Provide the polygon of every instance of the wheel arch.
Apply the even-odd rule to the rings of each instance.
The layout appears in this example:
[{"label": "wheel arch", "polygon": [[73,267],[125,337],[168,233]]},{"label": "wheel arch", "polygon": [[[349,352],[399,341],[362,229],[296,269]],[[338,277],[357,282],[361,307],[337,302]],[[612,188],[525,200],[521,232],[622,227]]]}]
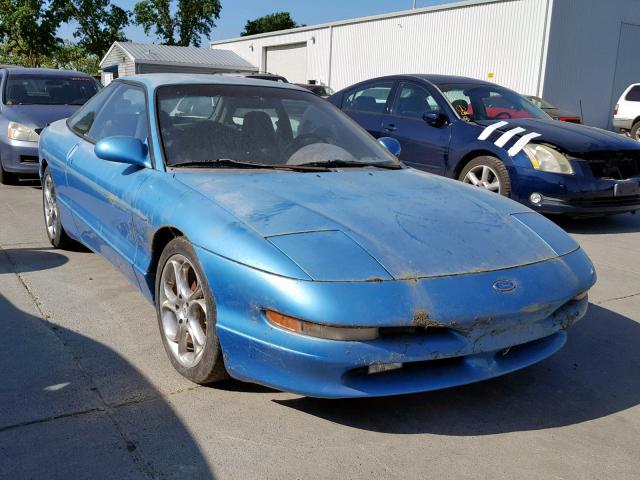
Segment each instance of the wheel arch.
[{"label": "wheel arch", "polygon": [[153,237],[151,251],[151,259],[148,270],[149,284],[151,288],[151,293],[155,301],[155,280],[159,259],[168,243],[174,239],[180,237],[185,237],[184,233],[176,227],[168,225],[165,225],[156,230]]},{"label": "wheel arch", "polygon": [[462,171],[470,162],[476,158],[483,156],[489,156],[497,158],[504,162],[502,158],[493,151],[486,149],[480,149],[478,150],[474,150],[464,155],[456,165],[454,169],[452,177],[457,180]]}]

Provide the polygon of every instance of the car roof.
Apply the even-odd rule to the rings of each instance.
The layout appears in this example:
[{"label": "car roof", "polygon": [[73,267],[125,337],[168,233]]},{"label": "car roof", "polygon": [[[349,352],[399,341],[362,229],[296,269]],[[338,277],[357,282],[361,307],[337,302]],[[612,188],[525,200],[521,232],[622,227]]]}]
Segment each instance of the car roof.
[{"label": "car roof", "polygon": [[154,74],[143,74],[132,76],[120,77],[118,80],[130,81],[144,84],[147,88],[152,90],[158,87],[170,85],[204,84],[217,85],[262,86],[272,88],[282,88],[303,91],[307,90],[289,83],[279,82],[274,82],[270,80],[264,80],[239,76],[203,74],[159,73]]},{"label": "car roof", "polygon": [[6,66],[2,68],[7,70],[10,75],[30,74],[33,75],[61,76],[79,76],[92,77],[86,73],[77,71],[69,70],[54,69],[44,68],[30,68],[24,67]]},{"label": "car roof", "polygon": [[403,74],[399,75],[393,75],[374,78],[363,81],[358,84],[361,84],[377,80],[420,80],[425,81],[433,84],[437,86],[441,85],[456,84],[466,84],[489,85],[493,84],[490,82],[468,77],[448,75],[430,74]]}]

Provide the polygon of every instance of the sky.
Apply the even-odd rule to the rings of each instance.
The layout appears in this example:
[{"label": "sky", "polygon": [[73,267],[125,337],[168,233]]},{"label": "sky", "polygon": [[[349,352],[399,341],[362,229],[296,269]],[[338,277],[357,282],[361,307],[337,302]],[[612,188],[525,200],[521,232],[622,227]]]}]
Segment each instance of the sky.
[{"label": "sky", "polygon": [[[412,8],[413,0],[238,0],[222,0],[222,11],[216,27],[212,32],[211,39],[218,40],[237,37],[243,29],[247,20],[252,20],[261,16],[279,11],[288,11],[297,23],[310,25],[407,9]],[[128,27],[125,32],[129,40],[144,43],[150,43],[158,40],[151,34],[148,38],[140,27]],[[417,0],[417,7],[422,7],[450,2],[452,0]],[[136,0],[126,0],[122,1],[112,0],[112,3],[128,10],[132,10]],[[58,33],[63,38],[72,40],[73,26],[64,26]],[[202,46],[206,46],[205,40]]]}]

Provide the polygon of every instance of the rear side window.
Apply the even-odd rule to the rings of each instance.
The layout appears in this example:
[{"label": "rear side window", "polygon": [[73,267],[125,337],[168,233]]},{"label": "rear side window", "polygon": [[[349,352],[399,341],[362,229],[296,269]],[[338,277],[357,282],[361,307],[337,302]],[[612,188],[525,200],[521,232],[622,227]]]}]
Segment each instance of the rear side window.
[{"label": "rear side window", "polygon": [[382,82],[380,83],[371,83],[354,90],[345,94],[343,109],[347,111],[351,111],[367,113],[376,113],[383,114],[393,88],[393,82]]},{"label": "rear side window", "polygon": [[628,92],[625,98],[626,101],[640,102],[640,85],[636,85]]}]

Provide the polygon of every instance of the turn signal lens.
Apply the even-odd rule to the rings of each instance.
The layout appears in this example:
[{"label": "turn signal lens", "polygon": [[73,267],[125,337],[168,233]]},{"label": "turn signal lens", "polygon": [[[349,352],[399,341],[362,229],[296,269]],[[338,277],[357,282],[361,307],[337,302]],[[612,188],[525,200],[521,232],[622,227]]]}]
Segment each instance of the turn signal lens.
[{"label": "turn signal lens", "polygon": [[323,325],[301,320],[269,310],[264,313],[270,323],[280,328],[303,335],[332,340],[351,341],[365,341],[377,339],[379,332],[377,328],[365,327],[340,327]]}]

